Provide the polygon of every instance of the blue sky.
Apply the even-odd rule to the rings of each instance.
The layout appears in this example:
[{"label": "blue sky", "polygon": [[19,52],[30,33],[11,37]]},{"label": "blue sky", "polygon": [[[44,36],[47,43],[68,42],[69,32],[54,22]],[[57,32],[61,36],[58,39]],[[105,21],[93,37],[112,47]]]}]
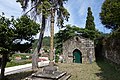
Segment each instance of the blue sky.
[{"label": "blue sky", "polygon": [[[68,22],[65,22],[65,24],[69,24],[79,26],[77,27],[82,27],[84,28],[85,26],[87,14],[87,8],[90,7],[91,7],[93,13],[94,19],[95,24],[97,29],[100,31],[104,32],[108,32],[110,31],[105,28],[104,27],[101,23],[100,19],[99,18],[99,13],[101,12],[101,8],[102,4],[104,1],[105,0],[68,0],[68,1],[65,5],[65,6],[69,12],[70,13],[70,17]],[[16,3],[16,0],[0,0],[0,15],[2,11],[3,12],[4,12],[7,18],[8,17],[15,16],[17,18],[21,16],[22,15],[22,11],[21,7],[19,3]],[[46,29],[46,31],[45,35],[48,35],[49,33],[49,29]],[[57,32],[59,30],[56,26],[55,28],[55,32]]]},{"label": "blue sky", "polygon": [[94,18],[94,20],[96,27],[99,31],[105,32],[109,32],[109,30],[105,29],[105,28],[101,23],[99,15],[100,11],[101,13],[101,9],[102,3],[106,0],[78,0],[72,1],[74,0],[68,0],[68,1],[65,6],[67,8],[71,15],[70,14],[70,18],[68,24],[72,24],[77,26],[82,27],[84,28],[85,26],[87,14],[87,8],[90,7],[91,7]]}]

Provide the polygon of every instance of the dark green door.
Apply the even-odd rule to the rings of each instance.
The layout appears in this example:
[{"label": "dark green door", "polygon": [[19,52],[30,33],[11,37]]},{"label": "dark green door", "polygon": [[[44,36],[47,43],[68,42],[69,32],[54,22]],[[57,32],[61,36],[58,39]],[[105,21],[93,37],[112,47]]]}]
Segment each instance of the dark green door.
[{"label": "dark green door", "polygon": [[82,63],[82,61],[81,52],[79,50],[75,50],[73,53],[73,62],[76,63]]}]

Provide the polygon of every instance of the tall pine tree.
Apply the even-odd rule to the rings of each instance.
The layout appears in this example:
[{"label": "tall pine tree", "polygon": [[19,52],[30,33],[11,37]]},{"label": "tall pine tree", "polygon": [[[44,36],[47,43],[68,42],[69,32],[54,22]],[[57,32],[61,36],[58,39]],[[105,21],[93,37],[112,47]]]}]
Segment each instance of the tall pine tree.
[{"label": "tall pine tree", "polygon": [[85,28],[89,30],[95,30],[95,28],[94,17],[92,16],[92,12],[90,7],[88,7],[88,11],[87,16],[86,24]]}]

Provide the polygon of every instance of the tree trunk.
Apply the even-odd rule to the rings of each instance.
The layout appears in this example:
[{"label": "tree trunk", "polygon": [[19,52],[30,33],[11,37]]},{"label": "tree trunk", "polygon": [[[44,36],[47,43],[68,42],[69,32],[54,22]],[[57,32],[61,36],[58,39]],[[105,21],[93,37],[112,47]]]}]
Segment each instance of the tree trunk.
[{"label": "tree trunk", "polygon": [[44,15],[42,15],[42,24],[41,31],[39,36],[38,47],[38,54],[40,50],[41,49],[42,43],[43,38],[45,29],[46,19]]},{"label": "tree trunk", "polygon": [[8,56],[8,54],[4,54],[2,55],[1,64],[1,75],[0,79],[4,80],[5,78],[5,74],[4,76],[5,69],[7,62],[8,58],[7,60]]},{"label": "tree trunk", "polygon": [[39,37],[37,49],[35,49],[35,50],[32,57],[32,69],[35,70],[38,68],[38,55],[42,45],[42,42],[44,34],[45,29],[46,19],[44,15],[42,15],[42,25]]},{"label": "tree trunk", "polygon": [[37,48],[35,48],[35,49],[32,56],[32,68],[35,72],[36,71],[38,67],[38,62],[37,64],[38,60],[37,61],[38,57]]}]

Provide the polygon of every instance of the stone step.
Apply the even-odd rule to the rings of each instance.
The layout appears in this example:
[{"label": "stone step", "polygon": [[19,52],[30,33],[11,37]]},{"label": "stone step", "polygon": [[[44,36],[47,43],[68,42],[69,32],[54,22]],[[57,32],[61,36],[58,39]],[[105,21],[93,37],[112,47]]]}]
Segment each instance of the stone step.
[{"label": "stone step", "polygon": [[66,73],[65,71],[61,76],[60,74],[58,78],[48,77],[50,78],[41,76],[34,76],[36,75],[32,76],[31,76],[23,80],[68,80],[71,76],[71,75]]},{"label": "stone step", "polygon": [[46,74],[45,72],[45,74],[42,72],[40,72],[31,76],[34,78],[40,78],[41,80],[41,78],[45,79],[58,80],[64,76],[65,74],[66,76],[66,72],[55,71],[55,73],[53,74]]},{"label": "stone step", "polygon": [[70,74],[66,74],[64,75],[59,79],[57,80],[67,80],[72,76]]}]

